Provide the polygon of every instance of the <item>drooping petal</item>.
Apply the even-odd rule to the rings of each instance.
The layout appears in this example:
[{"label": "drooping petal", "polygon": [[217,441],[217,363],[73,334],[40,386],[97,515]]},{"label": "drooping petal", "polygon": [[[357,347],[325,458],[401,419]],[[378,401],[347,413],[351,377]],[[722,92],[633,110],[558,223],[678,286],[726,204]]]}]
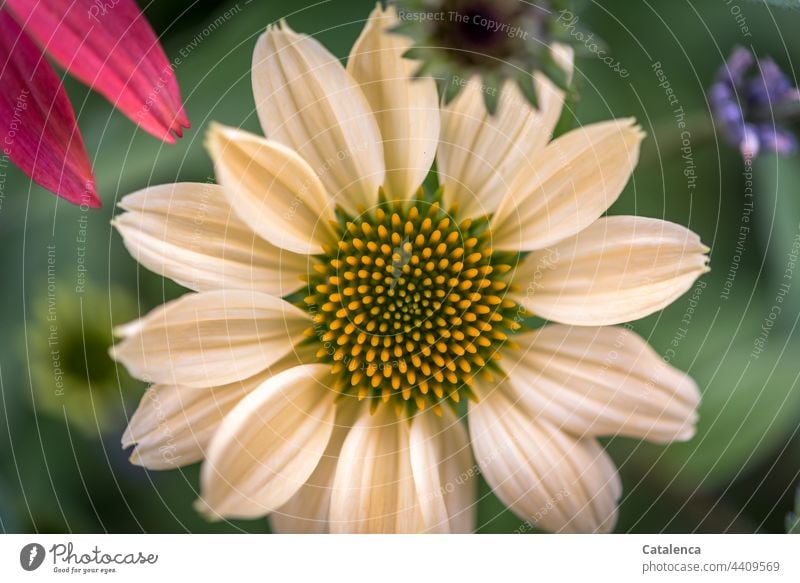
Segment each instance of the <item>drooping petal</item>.
[{"label": "drooping petal", "polygon": [[474,463],[467,433],[462,423],[451,414],[446,413],[441,419],[429,411],[418,413],[413,419],[410,432],[411,464],[426,532],[445,533],[472,533],[475,528],[476,487],[477,476],[472,470]]},{"label": "drooping petal", "polygon": [[175,143],[173,132],[180,137],[189,123],[183,108],[178,85],[171,65],[163,51],[155,34],[134,0],[115,0],[111,3],[92,0],[7,0],[6,5],[31,35],[61,67],[103,95],[133,121],[155,136],[169,143]]},{"label": "drooping petal", "polygon": [[362,91],[337,59],[314,38],[293,32],[286,23],[272,26],[259,38],[253,55],[252,74],[254,96],[261,125],[269,139],[278,141],[299,152],[320,178],[334,200],[352,213],[357,213],[360,207],[369,207],[377,200],[378,188],[384,181],[384,168],[382,142],[374,115]]},{"label": "drooping petal", "polygon": [[236,214],[257,234],[274,245],[301,254],[320,253],[323,245],[331,241],[332,233],[329,221],[334,219],[333,205],[327,196],[321,182],[306,162],[295,152],[280,144],[244,131],[214,124],[209,132],[208,147],[215,164],[217,178]]},{"label": "drooping petal", "polygon": [[388,200],[408,200],[412,198],[430,170],[434,159],[439,136],[440,121],[438,95],[434,80],[426,76],[419,79],[411,78],[418,63],[401,56],[412,44],[410,39],[386,31],[398,23],[396,9],[390,5],[385,11],[379,4],[372,12],[364,29],[352,49],[347,64],[347,70],[360,85],[374,113],[381,133],[386,170],[384,187]]},{"label": "drooping petal", "polygon": [[172,385],[154,385],[146,391],[136,411],[130,420],[122,438],[122,447],[136,446],[130,457],[131,463],[155,470],[172,469],[199,461],[205,457],[208,444],[227,413],[248,394],[272,376],[299,364],[315,362],[313,345],[295,347],[294,351],[264,371],[241,381],[217,387],[197,388]]},{"label": "drooping petal", "polygon": [[526,522],[522,526],[534,526],[555,532],[610,532],[617,521],[617,503],[621,495],[621,484],[613,463],[600,444],[591,437],[578,438],[563,431],[546,421],[532,419],[525,410],[514,404],[501,386],[480,392],[478,404],[470,404],[469,427],[475,455],[485,479],[502,502]]},{"label": "drooping petal", "polygon": [[330,370],[329,365],[309,364],[291,368],[271,378],[242,400],[225,418],[209,444],[207,459],[201,470],[201,498],[198,502],[198,509],[211,518],[253,518],[267,514],[286,503],[310,477],[329,443],[335,420],[334,391],[325,384]]},{"label": "drooping petal", "polygon": [[366,407],[345,439],[337,466],[330,505],[330,530],[335,533],[413,533],[423,530],[424,526],[414,480],[410,456],[409,433],[407,423],[386,412],[384,407],[371,415]]},{"label": "drooping petal", "polygon": [[172,469],[194,463],[203,459],[209,441],[228,412],[250,392],[270,377],[269,373],[263,372],[244,380],[222,386],[203,389],[159,384],[148,389],[131,419],[122,438],[123,449],[136,444],[130,458],[130,462],[155,470]]},{"label": "drooping petal", "polygon": [[95,187],[95,180],[90,163],[72,107],[56,73],[30,38],[26,35],[8,12],[0,7],[0,123],[4,129],[2,140],[2,153],[6,156],[36,183],[72,203],[97,208],[101,206]]},{"label": "drooping petal", "polygon": [[237,290],[187,294],[154,310],[144,317],[119,328],[117,332],[123,339],[112,350],[112,357],[124,364],[133,376],[149,382],[201,388],[228,384],[247,378],[270,366],[292,350],[293,345],[301,338],[310,321],[306,313],[279,298],[258,292]]},{"label": "drooping petal", "polygon": [[497,248],[518,251],[541,249],[574,235],[587,227],[604,213],[618,198],[628,181],[638,160],[640,144],[644,135],[632,118],[598,123],[574,130],[555,140],[542,151],[535,165],[523,165],[492,220],[493,245]]},{"label": "drooping petal", "polygon": [[[437,157],[439,178],[444,190],[444,199],[448,207],[457,202],[462,216],[475,216],[493,213],[509,189],[513,179],[525,166],[537,167],[541,151],[550,139],[561,112],[564,94],[542,74],[536,74],[535,81],[539,98],[539,109],[533,109],[517,87],[508,82],[502,89],[497,111],[494,116],[488,113],[484,104],[482,83],[476,77],[470,80],[452,104],[442,110],[441,135]],[[565,70],[572,71],[572,50],[558,44],[554,49]]]},{"label": "drooping petal", "polygon": [[220,186],[206,183],[179,183],[146,188],[123,198],[119,205],[128,212],[119,215],[113,223],[122,236],[126,247],[136,260],[149,269],[195,291],[208,291],[220,289],[236,289],[257,290],[277,296],[284,296],[302,286],[300,277],[308,273],[308,257],[279,248],[262,239],[234,213]]},{"label": "drooping petal", "polygon": [[280,533],[330,533],[329,522],[330,501],[337,464],[342,445],[353,423],[357,409],[345,402],[337,404],[336,424],[327,447],[312,475],[290,500],[270,515],[269,520],[274,531]]},{"label": "drooping petal", "polygon": [[689,376],[667,364],[643,339],[623,327],[572,327],[560,325],[550,325],[533,332],[514,336],[520,350],[508,351],[503,361],[510,397],[533,418],[541,418],[562,429],[577,435],[624,435],[664,443],[692,438],[697,417],[696,411],[700,398],[698,388]]},{"label": "drooping petal", "polygon": [[517,300],[534,314],[559,323],[590,326],[611,325],[638,319],[664,308],[688,290],[696,279],[707,271],[707,250],[697,235],[684,227],[665,221],[649,218],[620,216],[599,219],[588,228],[552,247],[531,253],[520,265],[513,278],[518,289]]}]

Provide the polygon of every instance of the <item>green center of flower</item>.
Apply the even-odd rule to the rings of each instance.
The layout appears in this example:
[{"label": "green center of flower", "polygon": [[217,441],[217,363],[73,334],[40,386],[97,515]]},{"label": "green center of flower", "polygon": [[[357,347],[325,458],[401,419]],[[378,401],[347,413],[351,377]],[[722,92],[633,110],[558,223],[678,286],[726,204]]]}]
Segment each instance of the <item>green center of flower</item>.
[{"label": "green center of flower", "polygon": [[422,193],[414,203],[382,203],[356,217],[342,215],[338,228],[339,244],[325,253],[310,279],[305,303],[315,324],[307,333],[321,344],[316,357],[331,364],[335,389],[344,395],[355,395],[360,400],[369,399],[372,407],[392,401],[398,415],[430,407],[440,414],[442,403],[457,404],[463,396],[473,397],[470,389],[474,375],[492,365],[509,333],[519,328],[516,303],[505,297],[508,287],[505,277],[516,261],[515,255],[496,252],[491,248],[487,219],[457,223],[453,216],[441,208],[439,201],[426,201]]}]

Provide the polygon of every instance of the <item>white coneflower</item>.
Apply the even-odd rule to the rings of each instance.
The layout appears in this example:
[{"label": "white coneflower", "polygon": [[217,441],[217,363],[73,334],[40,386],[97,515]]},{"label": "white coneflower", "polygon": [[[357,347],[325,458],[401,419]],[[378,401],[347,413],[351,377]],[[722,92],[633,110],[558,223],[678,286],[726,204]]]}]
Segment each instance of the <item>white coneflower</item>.
[{"label": "white coneflower", "polygon": [[[135,462],[158,470],[203,460],[200,507],[210,518],[270,516],[275,530],[313,532],[467,532],[474,529],[475,479],[478,467],[502,501],[522,518],[552,531],[608,531],[614,526],[620,486],[615,467],[595,436],[629,435],[664,443],[692,436],[699,391],[688,377],[665,364],[643,340],[624,328],[604,327],[652,314],[682,295],[706,269],[706,249],[693,232],[665,221],[632,217],[600,218],[620,194],[637,161],[642,132],[628,119],[590,125],[549,142],[564,96],[542,78],[540,110],[532,110],[513,86],[504,91],[495,117],[484,112],[479,83],[471,83],[451,105],[440,110],[432,80],[409,80],[414,64],[401,58],[408,41],[384,31],[395,23],[394,13],[375,9],[345,68],[315,40],[275,25],[258,41],[253,64],[253,84],[259,116],[268,139],[216,125],[207,139],[220,185],[180,184],[149,188],[124,198],[116,224],[129,250],[143,265],[194,290],[122,329],[114,354],[134,375],[152,382],[123,439]],[[436,158],[440,187],[433,193],[420,188]],[[533,330],[530,314],[556,322]],[[461,418],[468,401],[469,433]]]}]

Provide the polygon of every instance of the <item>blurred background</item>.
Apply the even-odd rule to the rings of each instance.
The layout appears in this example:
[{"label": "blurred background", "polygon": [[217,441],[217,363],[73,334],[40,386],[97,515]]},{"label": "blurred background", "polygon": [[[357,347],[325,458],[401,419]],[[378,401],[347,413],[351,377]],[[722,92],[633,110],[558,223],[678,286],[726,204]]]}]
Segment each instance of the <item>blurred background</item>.
[{"label": "blurred background", "polygon": [[[800,234],[800,158],[762,155],[747,169],[739,152],[716,136],[705,96],[718,68],[737,44],[753,49],[758,56],[771,56],[795,81],[800,59],[800,12],[742,0],[607,0],[587,3],[580,20],[605,41],[619,68],[588,57],[576,62],[577,94],[563,118],[559,129],[615,117],[635,116],[649,134],[634,178],[610,213],[659,217],[691,227],[711,249],[711,272],[664,312],[633,324],[667,361],[692,374],[703,392],[698,433],[692,442],[663,447],[621,438],[606,440],[625,486],[617,532],[783,532],[800,474],[800,330],[800,269],[795,267]],[[152,183],[212,180],[212,166],[202,146],[206,127],[213,120],[259,132],[250,85],[251,52],[258,36],[268,24],[284,17],[296,30],[312,34],[344,60],[374,3],[370,0],[139,1],[172,61],[193,127],[176,146],[165,145],[135,127],[102,98],[69,78],[65,79],[96,173],[103,210],[82,210],[37,187],[13,167],[0,168],[0,272],[3,300],[0,304],[0,532],[268,532],[267,520],[208,523],[194,512],[199,467],[156,473],[131,465],[120,446],[121,433],[146,388],[107,358],[112,328],[180,294],[185,290],[138,267],[109,225],[118,199]],[[481,484],[478,514],[480,532],[513,532],[523,525]]]}]

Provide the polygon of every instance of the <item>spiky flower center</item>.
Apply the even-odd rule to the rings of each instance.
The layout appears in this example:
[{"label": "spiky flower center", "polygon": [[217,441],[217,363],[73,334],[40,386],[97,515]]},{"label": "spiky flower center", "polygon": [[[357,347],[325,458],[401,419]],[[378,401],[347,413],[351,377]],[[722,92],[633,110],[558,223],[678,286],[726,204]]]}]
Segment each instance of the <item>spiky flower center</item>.
[{"label": "spiky flower center", "polygon": [[310,279],[305,303],[315,322],[307,334],[320,344],[316,357],[331,364],[335,390],[370,402],[372,407],[391,402],[399,416],[430,407],[440,413],[442,404],[457,404],[464,395],[470,397],[473,377],[498,359],[498,349],[508,338],[508,333],[518,328],[516,303],[506,297],[508,283],[504,280],[517,258],[512,254],[496,253],[491,247],[487,220],[457,222],[436,200],[426,201],[422,195],[412,203],[382,203],[356,217],[344,216],[338,226],[339,243],[322,257]]}]

